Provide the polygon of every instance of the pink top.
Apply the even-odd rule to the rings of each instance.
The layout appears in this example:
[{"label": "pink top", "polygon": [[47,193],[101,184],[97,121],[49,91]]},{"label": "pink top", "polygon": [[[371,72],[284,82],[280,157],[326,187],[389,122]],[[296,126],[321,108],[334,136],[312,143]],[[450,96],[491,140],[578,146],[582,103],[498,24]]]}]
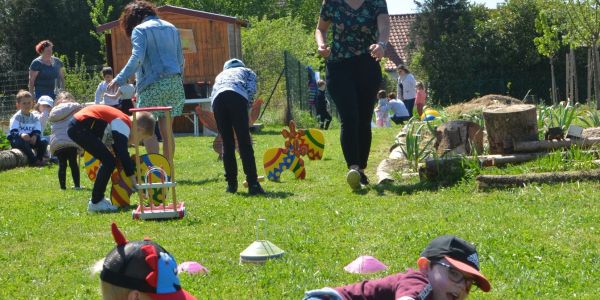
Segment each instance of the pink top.
[{"label": "pink top", "polygon": [[404,273],[399,273],[382,278],[373,280],[369,280],[354,284],[335,288],[336,291],[341,295],[343,299],[351,300],[355,299],[366,300],[395,300],[404,297],[409,297],[413,299],[424,300],[429,300],[431,296],[431,286],[426,276],[422,272],[409,269]]},{"label": "pink top", "polygon": [[423,106],[426,102],[426,94],[425,90],[423,90],[417,89],[416,94],[415,104],[423,104]]}]

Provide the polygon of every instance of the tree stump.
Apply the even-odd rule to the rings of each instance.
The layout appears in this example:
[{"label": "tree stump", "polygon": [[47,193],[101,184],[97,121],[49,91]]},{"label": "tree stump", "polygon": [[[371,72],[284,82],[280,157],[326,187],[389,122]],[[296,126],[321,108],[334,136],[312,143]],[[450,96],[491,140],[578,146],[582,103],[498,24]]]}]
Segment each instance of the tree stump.
[{"label": "tree stump", "polygon": [[536,109],[534,105],[528,105],[523,104],[519,105],[514,105],[498,108],[484,109],[483,114],[488,137],[490,154],[501,154],[514,153],[514,142],[533,141],[538,141],[537,118]]},{"label": "tree stump", "polygon": [[438,154],[443,155],[451,151],[455,154],[464,154],[471,155],[475,151],[479,154],[483,152],[483,129],[477,124],[470,121],[458,120],[444,123],[436,128],[436,141],[434,145]]}]

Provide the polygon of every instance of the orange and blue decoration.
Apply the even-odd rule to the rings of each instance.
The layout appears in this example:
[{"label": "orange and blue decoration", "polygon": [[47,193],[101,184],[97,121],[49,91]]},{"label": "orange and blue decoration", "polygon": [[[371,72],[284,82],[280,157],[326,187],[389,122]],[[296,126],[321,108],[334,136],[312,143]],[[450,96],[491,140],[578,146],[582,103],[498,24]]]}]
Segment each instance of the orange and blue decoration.
[{"label": "orange and blue decoration", "polygon": [[263,164],[267,178],[272,181],[279,181],[282,172],[289,170],[293,172],[298,179],[305,179],[306,173],[302,156],[306,156],[311,160],[321,160],[324,152],[325,144],[323,133],[319,130],[314,128],[308,129],[300,129],[296,130],[296,126],[293,120],[289,125],[289,131],[284,128],[281,133],[285,139],[285,148],[273,148],[267,149],[263,156]]}]

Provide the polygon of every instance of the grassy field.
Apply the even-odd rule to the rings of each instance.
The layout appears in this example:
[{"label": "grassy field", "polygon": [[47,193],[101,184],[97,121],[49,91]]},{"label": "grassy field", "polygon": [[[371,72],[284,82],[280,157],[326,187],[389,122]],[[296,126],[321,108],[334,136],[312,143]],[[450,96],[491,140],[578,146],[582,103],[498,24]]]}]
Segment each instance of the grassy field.
[{"label": "grassy field", "polygon": [[[129,211],[112,214],[89,214],[86,209],[91,183],[83,177],[84,191],[59,190],[56,175],[57,165],[44,168],[21,168],[0,173],[0,287],[0,299],[99,299],[99,275],[91,275],[89,268],[115,246],[109,231],[111,221],[116,221],[130,240],[152,237],[172,253],[178,261],[198,261],[210,269],[207,276],[180,275],[183,286],[200,299],[300,299],[305,290],[327,286],[335,286],[403,271],[409,267],[415,267],[419,253],[433,237],[447,233],[455,234],[477,244],[483,271],[493,284],[491,293],[473,292],[471,299],[597,299],[600,294],[600,205],[597,182],[533,186],[516,189],[478,192],[472,178],[446,188],[420,184],[417,179],[404,180],[385,187],[374,187],[359,193],[352,193],[343,180],[346,170],[339,144],[339,130],[326,131],[327,146],[324,161],[306,162],[307,180],[301,181],[286,173],[281,183],[266,182],[263,186],[268,193],[267,197],[247,197],[244,190],[236,195],[226,194],[222,165],[211,148],[212,137],[177,137],[176,167],[178,200],[186,202],[188,213],[183,220],[159,222],[133,221]],[[255,238],[254,225],[261,216],[268,220],[268,239],[287,252],[283,258],[263,265],[239,265],[239,255]],[[398,128],[375,130],[368,174],[375,180],[375,167],[385,157]],[[344,272],[343,267],[360,255],[373,255],[389,266],[388,272],[370,275],[357,275]],[[282,146],[283,141],[278,128],[267,128],[255,137],[256,157],[260,163],[265,148]]]}]

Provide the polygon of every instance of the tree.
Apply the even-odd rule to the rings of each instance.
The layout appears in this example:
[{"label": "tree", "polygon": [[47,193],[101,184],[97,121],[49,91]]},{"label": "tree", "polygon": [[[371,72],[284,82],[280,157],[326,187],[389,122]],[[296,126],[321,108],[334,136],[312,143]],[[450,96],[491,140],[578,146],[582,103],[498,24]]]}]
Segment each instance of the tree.
[{"label": "tree", "polygon": [[554,63],[556,59],[557,54],[563,45],[561,37],[565,34],[563,25],[564,23],[563,13],[561,13],[562,3],[557,0],[553,1],[541,1],[544,6],[540,11],[535,21],[536,32],[540,35],[534,38],[534,39],[538,52],[548,58],[549,60],[551,71],[551,80],[552,84],[551,91],[552,104],[557,104],[558,100],[556,80]]}]

